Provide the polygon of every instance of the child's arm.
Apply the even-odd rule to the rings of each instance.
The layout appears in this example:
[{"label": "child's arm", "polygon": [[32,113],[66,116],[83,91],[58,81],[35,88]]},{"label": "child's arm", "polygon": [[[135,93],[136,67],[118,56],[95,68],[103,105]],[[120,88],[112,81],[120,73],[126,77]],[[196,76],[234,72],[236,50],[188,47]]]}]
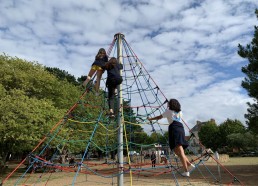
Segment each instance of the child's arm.
[{"label": "child's arm", "polygon": [[152,118],[147,118],[149,121],[154,120],[159,120],[163,118],[163,117],[164,116],[160,115]]}]

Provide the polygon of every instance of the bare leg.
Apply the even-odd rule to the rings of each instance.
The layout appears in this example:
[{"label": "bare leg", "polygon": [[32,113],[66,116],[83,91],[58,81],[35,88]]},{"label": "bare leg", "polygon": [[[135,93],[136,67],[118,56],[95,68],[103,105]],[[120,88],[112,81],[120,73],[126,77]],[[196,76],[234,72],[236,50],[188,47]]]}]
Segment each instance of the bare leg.
[{"label": "bare leg", "polygon": [[[183,155],[188,167],[189,166],[192,165],[191,163],[186,156],[184,152],[183,148],[182,149],[183,150]],[[181,146],[182,147],[182,146]]]},{"label": "bare leg", "polygon": [[90,69],[90,70],[86,79],[83,83],[83,86],[86,87],[88,83],[91,79],[91,78],[94,74],[96,71],[97,70]]},{"label": "bare leg", "polygon": [[98,70],[97,73],[97,77],[95,87],[96,92],[100,91],[99,90],[100,85],[100,81],[102,76],[103,71],[102,70]]},{"label": "bare leg", "polygon": [[185,155],[183,147],[180,145],[178,146],[174,149],[176,154],[178,155],[181,161],[183,167],[186,173],[187,171],[188,173],[188,169],[187,166],[191,164]]},{"label": "bare leg", "polygon": [[[188,159],[185,154],[185,156],[184,149],[182,148],[182,154],[184,156],[184,158],[187,164],[187,166],[190,166],[191,164],[190,161]],[[182,147],[182,146],[181,146]]]}]

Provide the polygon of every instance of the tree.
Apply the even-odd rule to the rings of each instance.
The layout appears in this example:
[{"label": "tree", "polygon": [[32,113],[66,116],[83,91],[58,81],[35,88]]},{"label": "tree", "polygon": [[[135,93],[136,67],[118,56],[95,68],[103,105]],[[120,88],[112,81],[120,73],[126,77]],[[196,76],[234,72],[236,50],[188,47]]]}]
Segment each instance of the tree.
[{"label": "tree", "polygon": [[77,77],[77,81],[80,85],[81,84],[86,80],[87,76],[82,76],[78,78]]},{"label": "tree", "polygon": [[[246,58],[249,62],[249,64],[243,67],[242,68],[242,72],[246,74],[247,77],[242,81],[242,87],[247,90],[249,96],[254,98],[255,103],[253,104],[248,103],[250,110],[248,110],[248,114],[245,115],[245,117],[248,121],[247,122],[247,126],[248,124],[250,130],[258,134],[258,27],[254,25],[254,37],[251,42],[251,43],[246,45],[246,48],[239,44],[238,47],[239,48],[238,53],[242,58]],[[258,9],[254,10],[258,19]]]},{"label": "tree", "polygon": [[[29,151],[36,145],[43,136],[49,134],[50,129],[62,118],[66,121],[60,125],[60,129],[55,137],[51,139],[51,143],[47,144],[47,139],[42,146],[46,144],[55,147],[58,145],[61,150],[65,148],[74,153],[80,152],[85,150],[85,141],[89,142],[89,137],[95,131],[90,147],[92,150],[101,151],[108,144],[113,151],[117,146],[117,135],[114,122],[104,116],[107,105],[103,94],[103,98],[95,96],[94,92],[88,92],[86,96],[78,100],[81,95],[80,86],[77,86],[73,77],[66,72],[56,68],[48,68],[34,62],[30,62],[17,58],[4,55],[0,55],[0,102],[0,156],[5,156],[9,153]],[[134,147],[140,148],[140,144],[147,143],[150,138],[143,130],[132,109],[127,102],[123,102],[126,108],[124,110],[125,120],[135,124],[126,125],[126,130],[135,146]],[[77,103],[76,108],[69,113],[69,116],[64,115],[69,108],[75,104],[73,103]],[[102,115],[100,122],[96,122],[97,117]],[[82,122],[75,123],[71,120],[67,120],[67,118],[71,119]],[[83,123],[83,121],[94,121],[89,124]],[[111,129],[107,132],[106,128]]]},{"label": "tree", "polygon": [[72,84],[77,85],[79,85],[79,82],[77,82],[75,77],[67,72],[68,71],[65,71],[55,67],[53,68],[49,67],[45,67],[46,70],[57,77],[59,80],[63,81],[65,80]]},{"label": "tree", "polygon": [[218,137],[219,141],[219,147],[223,147],[228,146],[229,142],[227,136],[234,133],[242,133],[242,134],[246,132],[246,130],[244,126],[239,120],[235,120],[227,119],[227,120],[223,122],[223,123],[219,125]]},{"label": "tree", "polygon": [[[76,86],[66,81],[62,81],[58,79],[53,75],[46,71],[40,64],[23,60],[5,55],[0,55],[0,95],[1,93],[0,102],[0,156],[6,157],[9,152],[17,152],[17,153],[31,150],[38,143],[40,139],[50,131],[50,128],[63,117],[67,109],[73,105],[81,94],[81,90]],[[66,125],[61,133],[60,131],[60,136],[65,136],[68,130]]]},{"label": "tree", "polygon": [[25,151],[30,151],[39,142],[41,138],[49,132],[53,124],[59,120],[62,117],[64,110],[59,109],[55,108],[50,100],[44,99],[39,100],[35,98],[30,98],[26,96],[25,92],[21,90],[13,89],[6,95],[1,97],[0,102],[0,154],[5,159],[9,153],[21,153]]},{"label": "tree", "polygon": [[210,148],[215,151],[219,146],[219,142],[218,138],[219,138],[218,132],[219,134],[219,129],[217,125],[213,122],[212,121],[208,121],[207,124],[203,125],[200,130],[198,134],[199,136],[199,138],[202,144],[208,148]]},{"label": "tree", "polygon": [[254,103],[255,104],[247,103],[249,107],[247,110],[247,112],[249,113],[245,114],[245,118],[249,121],[247,123],[249,127],[249,130],[255,133],[256,134],[258,134],[258,104]]},{"label": "tree", "polygon": [[48,99],[52,101],[55,107],[62,109],[66,109],[71,107],[77,100],[81,94],[81,90],[76,86],[66,81],[61,81],[51,74],[45,70],[45,69],[42,65],[17,58],[10,57],[5,55],[0,55],[0,82],[8,92],[13,89],[18,89],[23,90],[28,97],[34,97],[38,99]]},{"label": "tree", "polygon": [[150,136],[150,137],[152,141],[152,143],[156,143],[161,144],[161,139],[164,138],[162,134],[155,132],[153,132]]},{"label": "tree", "polygon": [[229,147],[235,148],[242,149],[245,151],[246,151],[251,148],[251,149],[255,149],[256,148],[258,144],[257,142],[258,142],[254,135],[253,135],[249,132],[245,132],[247,133],[234,133],[227,136],[228,142]]}]

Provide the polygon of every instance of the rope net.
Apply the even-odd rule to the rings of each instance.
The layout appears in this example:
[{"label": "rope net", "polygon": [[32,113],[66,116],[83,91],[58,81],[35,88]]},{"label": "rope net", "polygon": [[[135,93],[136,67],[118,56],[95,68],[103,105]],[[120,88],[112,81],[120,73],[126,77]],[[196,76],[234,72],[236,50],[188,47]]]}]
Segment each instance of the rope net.
[{"label": "rope net", "polygon": [[[124,185],[137,185],[141,184],[156,185],[244,185],[234,175],[215,158],[213,152],[205,148],[194,134],[190,130],[187,124],[184,121],[184,128],[190,132],[189,143],[194,140],[194,146],[189,145],[186,153],[189,159],[195,165],[194,169],[190,170],[191,177],[184,177],[180,174],[183,170],[179,158],[169,148],[167,136],[164,132],[168,129],[168,124],[156,121],[150,122],[145,118],[158,116],[165,111],[167,99],[153,79],[144,67],[142,63],[127,42],[123,36],[122,41],[122,52],[123,70],[122,94],[123,104],[121,105],[116,104],[115,114],[123,116],[122,124],[124,129],[124,137],[123,144],[118,144],[117,135],[119,128],[117,121],[117,117],[112,119],[108,117],[107,89],[103,88],[100,95],[96,96],[93,87],[94,77],[90,82],[82,95],[78,100],[42,139],[39,143],[27,156],[3,181],[3,185],[117,185],[117,178],[121,173],[124,177]],[[119,145],[123,145],[123,151],[124,157],[122,173],[117,162],[117,153]],[[108,55],[118,57],[117,48],[117,40],[115,37],[107,51]],[[156,136],[157,140],[153,143],[144,139],[144,130],[150,134]],[[156,163],[153,167],[150,156],[153,150],[156,155]],[[19,170],[20,174],[16,179],[9,179],[13,174]],[[195,150],[195,146],[200,146],[201,152]],[[120,106],[122,107],[123,113],[118,112]],[[104,84],[106,79],[102,78]],[[115,96],[118,97],[119,93]]]}]

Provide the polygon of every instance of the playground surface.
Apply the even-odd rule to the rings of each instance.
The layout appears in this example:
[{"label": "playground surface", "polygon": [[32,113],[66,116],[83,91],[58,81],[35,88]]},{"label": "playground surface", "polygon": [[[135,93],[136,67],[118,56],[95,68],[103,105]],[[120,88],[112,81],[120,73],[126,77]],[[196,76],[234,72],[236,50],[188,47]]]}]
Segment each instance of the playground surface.
[{"label": "playground surface", "polygon": [[[258,185],[257,181],[258,173],[258,157],[233,157],[235,158],[230,158],[228,162],[224,163],[223,162],[223,166],[231,172],[236,178],[240,180],[243,185],[253,186]],[[136,186],[147,185],[155,186],[176,185],[175,180],[172,173],[166,168],[162,169],[153,169],[152,173],[144,172],[133,173],[132,180],[132,185],[138,185]],[[192,186],[193,185],[242,185],[237,182],[231,183],[233,180],[221,167],[220,169],[222,184],[216,182],[210,178],[201,177],[197,169],[193,171],[189,180],[183,177],[178,174],[176,175],[179,185],[189,185],[190,182]],[[37,183],[34,185],[68,185],[72,185],[74,176],[74,172],[54,172],[44,176],[45,178],[43,182]],[[99,176],[86,174],[79,174],[76,180],[76,185],[117,185],[117,178],[104,178]],[[207,162],[206,165],[211,172],[216,176],[218,175],[218,168],[216,163],[212,162]],[[14,185],[14,181],[19,177],[21,173],[17,172],[3,185]],[[124,175],[124,186],[128,186],[131,185],[130,173]],[[40,173],[31,174],[35,181],[40,175]],[[12,171],[15,165],[10,164],[8,171]],[[3,180],[8,173],[7,171],[5,175],[1,174],[0,179]],[[202,168],[202,172],[205,176],[205,167],[199,167]],[[51,176],[51,180],[48,180],[48,176]],[[30,185],[28,182],[26,185]]]}]

